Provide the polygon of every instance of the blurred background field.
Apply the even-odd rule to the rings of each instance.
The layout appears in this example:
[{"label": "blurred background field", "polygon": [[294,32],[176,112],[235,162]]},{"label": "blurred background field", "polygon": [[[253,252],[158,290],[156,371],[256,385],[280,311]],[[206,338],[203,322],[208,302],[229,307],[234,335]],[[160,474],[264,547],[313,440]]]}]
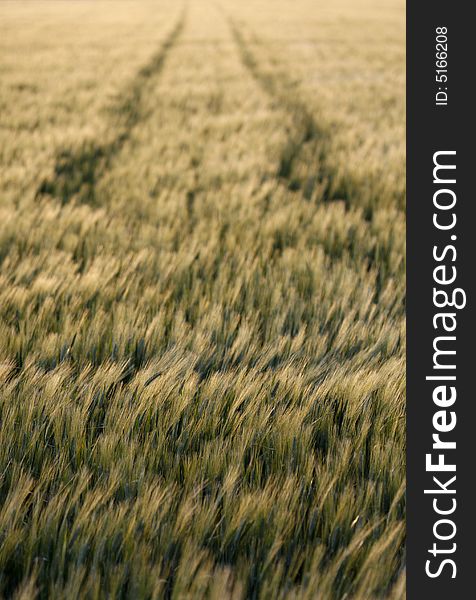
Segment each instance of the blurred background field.
[{"label": "blurred background field", "polygon": [[0,7],[0,594],[5,598],[183,598],[404,599],[405,185],[405,14],[402,0],[242,0],[155,0],[1,1]]}]

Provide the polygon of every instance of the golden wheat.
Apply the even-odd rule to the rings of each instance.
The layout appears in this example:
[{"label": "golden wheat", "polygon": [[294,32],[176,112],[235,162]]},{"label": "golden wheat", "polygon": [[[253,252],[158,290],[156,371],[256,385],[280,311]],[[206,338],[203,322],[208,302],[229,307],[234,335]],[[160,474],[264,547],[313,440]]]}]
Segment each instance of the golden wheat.
[{"label": "golden wheat", "polygon": [[0,593],[6,598],[207,598],[404,599],[404,301],[405,297],[404,142],[404,9],[401,0],[189,1],[182,5],[161,0],[0,3],[0,223]]}]

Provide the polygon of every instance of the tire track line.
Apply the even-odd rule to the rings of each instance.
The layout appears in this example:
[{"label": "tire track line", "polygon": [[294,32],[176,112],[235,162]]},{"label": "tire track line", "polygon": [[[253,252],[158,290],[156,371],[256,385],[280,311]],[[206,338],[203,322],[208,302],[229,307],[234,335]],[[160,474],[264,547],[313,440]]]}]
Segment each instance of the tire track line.
[{"label": "tire track line", "polygon": [[[299,192],[304,200],[328,203],[342,201],[346,211],[362,209],[363,222],[368,229],[370,236],[375,209],[372,205],[359,205],[358,196],[351,189],[358,189],[361,183],[339,173],[336,166],[330,161],[331,151],[332,132],[330,128],[319,124],[301,99],[297,97],[291,80],[285,75],[276,75],[265,71],[254,54],[236,22],[228,15],[228,20],[232,34],[238,49],[242,63],[258,84],[291,118],[293,127],[281,151],[275,178],[293,192]],[[375,293],[375,303],[379,300],[381,292],[390,273],[388,259],[389,254],[388,245],[384,240],[377,240],[373,248],[361,256],[367,263],[368,270],[375,269],[376,274]],[[349,251],[352,247],[352,238],[349,237]],[[302,167],[298,173],[296,166]]]},{"label": "tire track line", "polygon": [[183,31],[187,16],[188,6],[184,5],[176,24],[147,64],[138,71],[129,85],[123,92],[118,102],[108,108],[112,118],[110,126],[116,132],[113,138],[104,142],[93,140],[83,142],[79,148],[70,147],[57,152],[55,160],[53,175],[43,180],[37,189],[35,197],[50,196],[60,201],[64,205],[75,199],[81,203],[97,205],[96,184],[104,172],[109,168],[114,157],[119,154],[136,126],[148,117],[143,101],[151,91],[154,82],[163,70],[167,59]]},{"label": "tire track line", "polygon": [[[293,83],[286,78],[268,73],[263,70],[235,20],[228,15],[227,19],[243,65],[261,88],[267,95],[278,102],[280,107],[291,117],[293,128],[288,137],[281,152],[276,172],[277,179],[285,183],[290,190],[295,191],[301,190],[303,195],[307,200],[311,199],[318,188],[322,201],[343,200],[347,209],[350,204],[348,197],[342,190],[334,189],[335,171],[331,166],[326,158],[326,152],[330,137],[330,132],[318,123],[303,101],[285,90],[292,89]],[[296,163],[305,157],[306,152],[309,156],[307,162],[311,167],[306,177],[296,172]]]}]

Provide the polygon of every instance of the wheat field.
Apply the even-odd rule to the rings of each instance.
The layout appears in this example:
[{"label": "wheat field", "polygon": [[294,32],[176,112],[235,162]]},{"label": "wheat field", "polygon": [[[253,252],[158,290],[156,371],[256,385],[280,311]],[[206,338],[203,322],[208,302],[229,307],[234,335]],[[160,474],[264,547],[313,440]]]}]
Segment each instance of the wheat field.
[{"label": "wheat field", "polygon": [[0,7],[0,596],[6,599],[257,599],[360,600],[404,598],[405,490],[404,486],[405,308],[405,16],[403,0],[155,0],[1,1]]}]

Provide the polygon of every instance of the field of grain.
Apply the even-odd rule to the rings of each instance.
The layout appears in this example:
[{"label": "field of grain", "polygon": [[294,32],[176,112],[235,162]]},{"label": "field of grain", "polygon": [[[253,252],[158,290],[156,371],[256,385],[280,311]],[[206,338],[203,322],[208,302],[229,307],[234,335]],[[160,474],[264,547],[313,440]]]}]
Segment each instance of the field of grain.
[{"label": "field of grain", "polygon": [[404,598],[405,188],[405,16],[403,0],[119,0],[1,1],[0,12],[0,597],[22,599],[255,599],[360,600]]}]

